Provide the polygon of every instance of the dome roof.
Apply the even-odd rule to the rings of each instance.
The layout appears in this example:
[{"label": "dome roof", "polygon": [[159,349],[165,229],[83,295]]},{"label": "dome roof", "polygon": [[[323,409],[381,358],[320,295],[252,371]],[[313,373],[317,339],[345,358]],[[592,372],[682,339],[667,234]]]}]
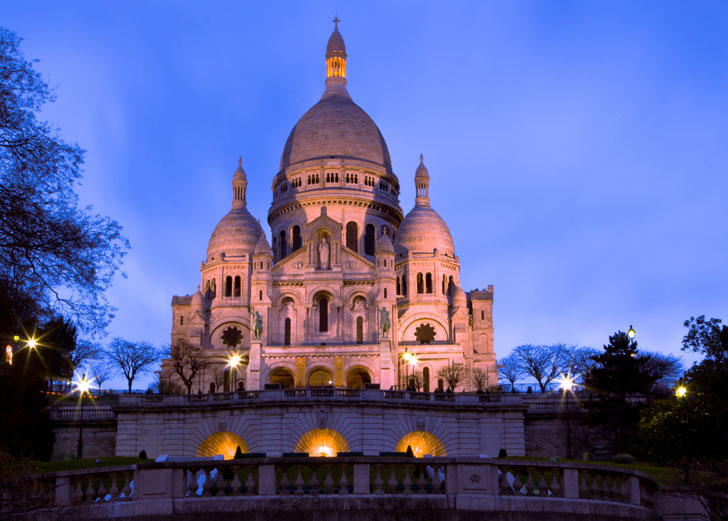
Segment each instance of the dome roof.
[{"label": "dome roof", "polygon": [[203,296],[200,290],[200,286],[198,284],[197,290],[194,294],[191,299],[191,306],[193,310],[200,310],[204,308],[204,301]]},{"label": "dome roof", "polygon": [[336,25],[334,30],[329,39],[327,46],[327,55],[337,52],[346,54],[346,49],[344,41],[341,35],[338,30],[338,26]]},{"label": "dome roof", "polygon": [[383,233],[380,237],[377,243],[376,254],[384,253],[394,253],[394,248],[391,240],[388,234]]},{"label": "dome roof", "polygon": [[258,255],[259,254],[264,254],[271,255],[271,248],[264,233],[261,233],[260,237],[258,240],[254,249],[254,254]]},{"label": "dome roof", "polygon": [[354,103],[345,89],[327,89],[320,101],[302,116],[291,132],[284,147],[280,166],[281,170],[304,161],[336,158],[362,160],[382,167],[391,175],[392,169],[390,156],[385,140],[375,123],[359,106]]},{"label": "dome roof", "polygon": [[405,217],[400,226],[396,235],[394,245],[398,255],[419,252],[431,253],[436,247],[441,253],[454,257],[454,244],[449,229],[438,213],[428,206],[415,206]]},{"label": "dome roof", "polygon": [[234,206],[220,221],[213,232],[208,245],[207,256],[208,261],[214,258],[218,259],[223,252],[227,256],[239,256],[248,254],[253,252],[262,232],[260,224],[247,210],[244,206]]}]

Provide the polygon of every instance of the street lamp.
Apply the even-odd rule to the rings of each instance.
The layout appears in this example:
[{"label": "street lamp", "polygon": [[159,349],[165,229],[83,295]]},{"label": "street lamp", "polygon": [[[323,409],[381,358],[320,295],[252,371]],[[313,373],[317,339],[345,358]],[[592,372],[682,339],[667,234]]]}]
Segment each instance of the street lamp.
[{"label": "street lamp", "polygon": [[240,355],[236,353],[236,354],[230,356],[228,360],[228,366],[233,376],[231,390],[235,390],[235,380],[236,376],[235,372],[237,368],[241,363],[241,359]]},{"label": "street lamp", "polygon": [[79,426],[79,437],[77,445],[77,459],[82,459],[83,441],[82,435],[83,431],[83,427],[84,393],[88,393],[90,396],[89,389],[94,378],[87,380],[85,373],[82,378],[76,382],[75,381],[76,389],[79,393],[81,404],[81,408]]},{"label": "street lamp", "polygon": [[682,386],[677,387],[675,391],[675,395],[679,398],[682,398],[686,396],[687,392],[687,390],[685,386],[681,385]]},{"label": "street lamp", "polygon": [[36,348],[38,344],[36,339],[31,337],[26,342],[27,347],[31,349],[32,349]]},{"label": "street lamp", "polygon": [[630,339],[632,339],[635,337],[636,333],[631,324],[627,334]]},{"label": "street lamp", "polygon": [[561,382],[559,387],[562,389],[565,395],[566,407],[567,431],[567,459],[573,459],[571,440],[570,415],[569,404],[569,395],[573,388],[574,383],[574,379],[568,375],[564,375]]}]

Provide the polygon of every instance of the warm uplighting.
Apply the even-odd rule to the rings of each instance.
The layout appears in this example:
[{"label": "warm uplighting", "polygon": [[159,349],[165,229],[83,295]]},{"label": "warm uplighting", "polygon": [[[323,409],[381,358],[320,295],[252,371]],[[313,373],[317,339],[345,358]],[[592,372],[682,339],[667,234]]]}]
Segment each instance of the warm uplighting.
[{"label": "warm uplighting", "polygon": [[228,360],[228,367],[235,368],[240,365],[242,360],[240,356],[237,354],[231,356]]},{"label": "warm uplighting", "polygon": [[569,375],[563,375],[560,383],[559,388],[567,392],[572,391],[574,384],[574,378]]},{"label": "warm uplighting", "polygon": [[681,385],[675,390],[675,394],[678,398],[682,398],[687,394],[687,390],[686,387]]},{"label": "warm uplighting", "polygon": [[313,429],[305,433],[296,444],[295,449],[296,452],[307,453],[312,457],[335,457],[338,452],[348,452],[350,449],[348,443],[340,433],[332,429],[324,428]]},{"label": "warm uplighting", "polygon": [[632,325],[630,325],[630,329],[628,330],[627,334],[630,339],[632,339],[634,338],[636,333],[635,332]]}]

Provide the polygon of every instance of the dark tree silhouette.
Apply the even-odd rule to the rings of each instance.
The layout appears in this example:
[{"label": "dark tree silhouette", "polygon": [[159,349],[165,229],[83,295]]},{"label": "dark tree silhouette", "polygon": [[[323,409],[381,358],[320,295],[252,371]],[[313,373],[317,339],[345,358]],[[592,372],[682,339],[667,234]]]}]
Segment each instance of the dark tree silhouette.
[{"label": "dark tree silhouette", "polygon": [[75,187],[80,180],[83,151],[78,145],[66,143],[49,123],[36,120],[36,115],[45,103],[55,101],[52,92],[20,50],[20,38],[10,31],[0,27],[0,202],[0,278],[5,294],[24,297],[34,301],[42,308],[73,319],[80,329],[94,333],[103,329],[110,319],[112,309],[103,296],[128,247],[119,224],[108,218],[94,214],[90,207],[79,208]]},{"label": "dark tree silhouette", "polygon": [[119,338],[114,338],[111,342],[107,354],[109,361],[117,371],[121,373],[127,380],[128,384],[128,392],[131,393],[133,380],[139,375],[148,372],[159,358],[159,354],[157,350],[153,345],[143,342],[135,343]]},{"label": "dark tree silhouette", "polygon": [[171,346],[170,353],[170,357],[173,369],[180,378],[187,389],[187,395],[191,394],[194,377],[207,366],[207,360],[201,347],[193,345],[183,339],[179,339]]},{"label": "dark tree silhouette", "polygon": [[566,348],[563,344],[553,345],[535,345],[528,344],[516,347],[511,355],[519,362],[522,372],[534,378],[537,382],[542,393],[546,392],[546,389],[549,383],[557,378],[564,370],[564,352]]}]

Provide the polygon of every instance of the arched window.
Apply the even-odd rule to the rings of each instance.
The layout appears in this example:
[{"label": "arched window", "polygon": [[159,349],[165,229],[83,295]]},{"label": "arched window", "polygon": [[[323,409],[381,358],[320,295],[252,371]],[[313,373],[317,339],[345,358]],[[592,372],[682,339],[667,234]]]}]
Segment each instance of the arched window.
[{"label": "arched window", "polygon": [[350,221],[346,226],[346,247],[358,253],[357,241],[358,243],[358,227],[356,222]]},{"label": "arched window", "polygon": [[279,234],[280,259],[281,259],[285,258],[287,254],[286,241],[286,235],[285,230],[281,230]]},{"label": "arched window", "polygon": [[374,225],[368,224],[365,229],[365,242],[364,247],[366,255],[375,255],[375,247],[376,231]]},{"label": "arched window", "polygon": [[439,392],[443,392],[444,390],[444,380],[441,378],[439,378],[438,381],[438,390]]},{"label": "arched window", "polygon": [[426,392],[430,392],[430,374],[429,367],[424,367],[422,372],[423,386],[423,391]]},{"label": "arched window", "polygon": [[426,293],[431,294],[433,293],[433,289],[432,274],[427,272],[426,277]]},{"label": "arched window", "polygon": [[277,261],[277,257],[279,250],[278,251],[277,241],[277,237],[274,235],[272,239],[272,250],[274,258],[274,261]]},{"label": "arched window", "polygon": [[397,295],[401,295],[401,285],[399,277],[397,277],[396,282],[396,293]]},{"label": "arched window", "polygon": [[232,292],[233,280],[231,276],[227,276],[225,280],[226,280],[225,285],[225,297],[229,297],[232,296]]},{"label": "arched window", "polygon": [[451,294],[454,288],[454,283],[453,276],[450,276],[449,279],[448,290],[448,294]]},{"label": "arched window", "polygon": [[284,345],[289,346],[291,343],[291,320],[290,318],[286,318],[284,322]]},{"label": "arched window", "polygon": [[241,295],[241,277],[239,276],[235,276],[234,283],[234,287],[233,296],[238,297],[242,296]]},{"label": "arched window", "polygon": [[403,273],[402,277],[402,281],[401,285],[402,295],[406,297],[407,295],[407,288],[406,277]]},{"label": "arched window", "polygon": [[300,228],[298,225],[295,225],[292,230],[292,251],[295,251],[301,248],[302,244]]},{"label": "arched window", "polygon": [[424,292],[424,286],[423,277],[422,273],[418,273],[417,276],[417,294],[423,294]]},{"label": "arched window", "polygon": [[363,342],[363,319],[360,315],[360,317],[357,317],[356,324],[356,340],[357,344],[362,344]]},{"label": "arched window", "polygon": [[442,284],[442,294],[445,295],[446,295],[447,285],[447,276],[445,275],[443,275]]},{"label": "arched window", "polygon": [[184,318],[181,314],[180,319],[180,325],[184,325]]},{"label": "arched window", "polygon": [[212,280],[212,284],[211,288],[212,292],[212,298],[214,299],[216,296],[216,280],[214,277]]},{"label": "arched window", "polygon": [[484,310],[481,310],[481,320],[484,320]]},{"label": "arched window", "polygon": [[319,332],[328,332],[328,299],[325,297],[321,297],[319,300]]},{"label": "arched window", "polygon": [[259,301],[262,301],[262,290],[259,290]]}]

